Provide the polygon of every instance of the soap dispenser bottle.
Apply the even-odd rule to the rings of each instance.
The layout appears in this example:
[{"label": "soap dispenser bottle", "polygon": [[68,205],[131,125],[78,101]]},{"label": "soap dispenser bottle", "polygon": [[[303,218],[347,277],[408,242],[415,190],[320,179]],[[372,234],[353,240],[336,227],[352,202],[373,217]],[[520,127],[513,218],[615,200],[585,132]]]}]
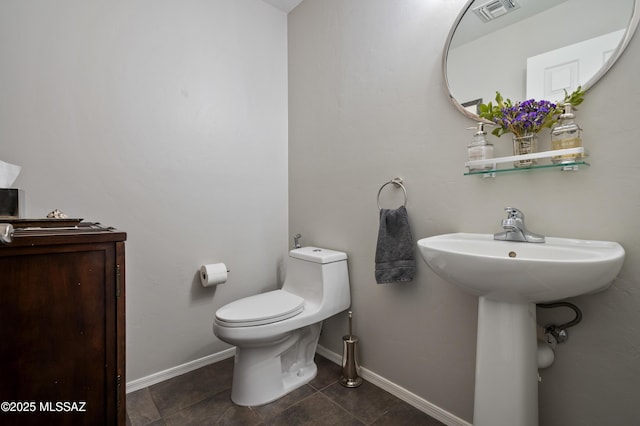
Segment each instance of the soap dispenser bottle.
[{"label": "soap dispenser bottle", "polygon": [[[564,112],[559,117],[559,121],[551,130],[551,140],[552,150],[557,150],[582,147],[581,128],[574,121],[575,116],[572,110],[572,105],[569,103],[564,103]],[[576,162],[581,160],[582,155],[578,153],[576,154],[567,154],[555,156],[551,158],[552,163],[557,164],[564,164]]]},{"label": "soap dispenser bottle", "polygon": [[[468,130],[476,130],[473,136],[473,140],[468,146],[468,161],[481,160],[486,160],[494,157],[494,149],[493,144],[487,142],[486,137],[487,132],[483,129],[486,123],[482,122],[478,122],[476,127],[469,127]],[[485,171],[494,169],[496,164],[484,164],[480,165],[468,165],[469,171]]]}]

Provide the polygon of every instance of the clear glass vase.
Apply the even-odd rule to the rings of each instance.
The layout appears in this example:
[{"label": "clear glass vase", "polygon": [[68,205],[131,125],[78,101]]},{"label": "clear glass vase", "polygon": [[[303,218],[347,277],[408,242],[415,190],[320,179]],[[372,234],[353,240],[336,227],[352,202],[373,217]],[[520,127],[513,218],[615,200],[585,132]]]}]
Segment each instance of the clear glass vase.
[{"label": "clear glass vase", "polygon": [[[513,151],[514,155],[520,155],[531,154],[537,152],[537,134],[527,134],[521,137],[513,137]],[[528,159],[526,160],[519,160],[514,162],[514,167],[519,168],[525,168],[530,167],[536,164],[536,159]]]}]

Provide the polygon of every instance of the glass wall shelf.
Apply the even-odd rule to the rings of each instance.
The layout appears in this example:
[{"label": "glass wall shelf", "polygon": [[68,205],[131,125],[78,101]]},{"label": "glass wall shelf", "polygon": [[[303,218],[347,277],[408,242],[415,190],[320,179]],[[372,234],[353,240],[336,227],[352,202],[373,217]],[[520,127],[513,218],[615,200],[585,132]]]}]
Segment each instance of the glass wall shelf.
[{"label": "glass wall shelf", "polygon": [[[589,166],[589,164],[583,160],[566,163],[542,163],[526,167],[514,167],[512,162],[532,159],[541,160],[562,155],[575,154],[580,154],[583,159],[587,155],[583,147],[566,149],[547,151],[524,155],[512,156],[495,158],[484,160],[479,160],[469,161],[465,163],[466,167],[472,166],[491,165],[491,169],[487,170],[480,170],[468,171],[463,175],[477,175],[485,177],[495,177],[497,173],[512,172],[518,172],[540,169],[551,169],[555,168],[565,171],[575,171],[579,170],[579,166]],[[502,168],[498,166],[509,162],[508,167]]]}]

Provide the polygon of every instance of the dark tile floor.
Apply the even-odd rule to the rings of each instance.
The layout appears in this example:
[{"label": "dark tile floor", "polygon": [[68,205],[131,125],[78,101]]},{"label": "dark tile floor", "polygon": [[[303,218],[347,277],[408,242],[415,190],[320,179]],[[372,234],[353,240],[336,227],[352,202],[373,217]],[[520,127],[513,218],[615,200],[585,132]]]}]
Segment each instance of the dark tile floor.
[{"label": "dark tile floor", "polygon": [[181,425],[284,425],[288,426],[311,425],[366,425],[387,426],[412,425],[439,426],[443,424],[387,392],[365,381],[359,388],[345,388],[338,383],[342,368],[317,354],[318,375],[314,380],[273,403],[255,407],[242,407],[234,405],[230,399],[233,367],[233,358],[225,360],[131,393],[127,395],[127,425],[136,426]]}]

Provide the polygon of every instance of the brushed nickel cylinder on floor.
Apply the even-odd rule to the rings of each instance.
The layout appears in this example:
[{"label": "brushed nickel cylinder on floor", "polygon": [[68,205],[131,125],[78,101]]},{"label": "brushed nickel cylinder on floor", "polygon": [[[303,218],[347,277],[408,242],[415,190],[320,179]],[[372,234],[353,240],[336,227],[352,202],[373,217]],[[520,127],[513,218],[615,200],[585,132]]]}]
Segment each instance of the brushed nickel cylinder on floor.
[{"label": "brushed nickel cylinder on floor", "polygon": [[360,367],[358,363],[357,350],[357,346],[358,338],[352,334],[352,312],[349,310],[349,334],[342,337],[343,339],[342,376],[340,380],[340,384],[346,387],[353,388],[360,386],[363,381],[361,377],[359,377]]}]

